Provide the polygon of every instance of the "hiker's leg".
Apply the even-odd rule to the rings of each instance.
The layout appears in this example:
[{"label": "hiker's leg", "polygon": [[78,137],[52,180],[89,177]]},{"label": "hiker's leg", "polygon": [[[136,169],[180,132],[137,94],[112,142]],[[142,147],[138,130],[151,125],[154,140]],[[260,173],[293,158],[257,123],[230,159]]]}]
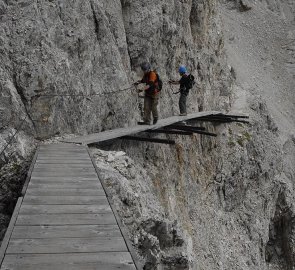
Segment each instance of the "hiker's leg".
[{"label": "hiker's leg", "polygon": [[187,95],[183,93],[181,93],[180,96],[179,100],[179,104],[180,114],[186,114],[187,112],[186,105],[187,99]]},{"label": "hiker's leg", "polygon": [[150,123],[151,119],[151,111],[152,101],[151,97],[145,96],[144,99],[144,122],[149,123]]},{"label": "hiker's leg", "polygon": [[154,120],[158,120],[158,107],[157,109],[158,105],[158,99],[159,101],[158,97],[156,97],[152,99],[152,111],[154,122],[156,121]]}]

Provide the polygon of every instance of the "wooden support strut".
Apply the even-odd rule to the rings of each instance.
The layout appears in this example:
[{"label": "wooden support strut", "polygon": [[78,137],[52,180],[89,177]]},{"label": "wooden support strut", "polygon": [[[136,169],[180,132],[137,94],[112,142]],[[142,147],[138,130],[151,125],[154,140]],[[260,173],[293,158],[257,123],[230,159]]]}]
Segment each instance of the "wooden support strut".
[{"label": "wooden support strut", "polygon": [[249,116],[243,115],[226,115],[222,114],[218,115],[218,114],[215,116],[223,116],[231,118],[234,118],[239,119],[237,118],[245,119],[249,119]]},{"label": "wooden support strut", "polygon": [[[210,136],[215,137],[217,137],[217,134],[205,131],[204,130],[206,129],[197,127],[182,125],[178,125],[178,129],[187,131],[192,132],[198,134]],[[173,126],[176,128],[174,124]],[[168,128],[171,126],[167,127]]]},{"label": "wooden support strut", "polygon": [[215,122],[223,122],[227,123],[234,122],[245,123],[249,123],[249,121],[236,119],[225,117],[217,117],[215,116],[211,118],[206,117],[202,118],[202,117],[195,120],[198,121]]},{"label": "wooden support strut", "polygon": [[153,133],[163,134],[180,135],[193,135],[193,132],[187,131],[173,130],[161,129],[158,129],[154,130],[148,130],[144,132]]},{"label": "wooden support strut", "polygon": [[192,132],[192,130],[201,131],[205,131],[205,128],[203,127],[197,127],[186,125],[180,125],[175,124],[171,125],[164,128],[169,130],[170,129],[183,130]]},{"label": "wooden support strut", "polygon": [[122,139],[138,141],[150,142],[157,143],[173,145],[175,144],[175,141],[173,140],[164,139],[150,138],[145,137],[129,136],[124,136],[119,139]]}]

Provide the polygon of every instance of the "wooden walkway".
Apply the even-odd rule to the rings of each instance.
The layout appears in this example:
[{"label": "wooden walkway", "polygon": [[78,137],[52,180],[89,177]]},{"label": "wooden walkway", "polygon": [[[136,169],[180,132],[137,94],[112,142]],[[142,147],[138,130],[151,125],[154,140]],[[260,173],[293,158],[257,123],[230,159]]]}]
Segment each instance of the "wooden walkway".
[{"label": "wooden walkway", "polygon": [[31,174],[30,181],[23,197],[19,198],[18,202],[0,250],[1,262],[1,270],[92,270],[97,269],[106,270],[121,269],[126,270],[137,269],[130,252],[130,247],[124,238],[115,212],[113,212],[86,147],[72,144],[56,144],[54,145],[44,145],[39,148],[37,157]]},{"label": "wooden walkway", "polygon": [[85,144],[89,144],[102,142],[115,139],[126,136],[131,135],[150,130],[154,130],[162,128],[179,122],[186,121],[203,117],[208,117],[218,115],[222,115],[222,113],[218,111],[208,111],[206,112],[199,112],[187,115],[188,116],[175,116],[160,120],[158,122],[156,125],[150,125],[138,126],[123,128],[116,129],[88,135],[78,137],[70,139],[64,140],[64,142],[72,143]]}]

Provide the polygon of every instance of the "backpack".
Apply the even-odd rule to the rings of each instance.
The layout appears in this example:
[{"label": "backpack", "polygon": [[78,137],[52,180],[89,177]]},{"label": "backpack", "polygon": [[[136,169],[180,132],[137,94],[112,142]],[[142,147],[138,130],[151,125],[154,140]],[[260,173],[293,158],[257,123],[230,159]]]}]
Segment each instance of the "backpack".
[{"label": "backpack", "polygon": [[158,86],[157,84],[157,90],[160,91],[162,90],[163,86],[163,82],[160,77],[158,73],[156,71],[157,78],[157,82]]},{"label": "backpack", "polygon": [[186,88],[188,90],[192,89],[196,82],[195,81],[195,77],[191,74],[189,74],[188,76],[188,80],[189,79],[187,83]]}]

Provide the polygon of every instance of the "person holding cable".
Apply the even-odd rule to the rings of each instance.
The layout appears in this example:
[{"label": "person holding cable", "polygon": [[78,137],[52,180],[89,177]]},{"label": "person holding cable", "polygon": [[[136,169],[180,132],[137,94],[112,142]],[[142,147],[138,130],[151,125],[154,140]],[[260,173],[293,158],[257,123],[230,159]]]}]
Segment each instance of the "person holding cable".
[{"label": "person holding cable", "polygon": [[141,64],[141,68],[144,73],[144,75],[142,79],[134,83],[134,85],[145,84],[146,86],[143,91],[144,93],[144,117],[143,122],[138,122],[139,125],[150,125],[151,123],[151,113],[153,116],[153,124],[156,124],[159,118],[157,105],[158,107],[159,93],[162,88],[162,82],[159,76],[156,71],[152,70],[150,63],[146,62],[145,62]]},{"label": "person holding cable", "polygon": [[178,70],[181,77],[180,81],[170,80],[169,83],[175,85],[180,85],[180,88],[178,93],[180,93],[179,104],[180,116],[186,116],[187,114],[187,99],[189,92],[190,88],[191,90],[194,84],[195,84],[195,80],[194,76],[189,73],[188,74],[187,68],[183,65],[179,67],[179,70]]}]

